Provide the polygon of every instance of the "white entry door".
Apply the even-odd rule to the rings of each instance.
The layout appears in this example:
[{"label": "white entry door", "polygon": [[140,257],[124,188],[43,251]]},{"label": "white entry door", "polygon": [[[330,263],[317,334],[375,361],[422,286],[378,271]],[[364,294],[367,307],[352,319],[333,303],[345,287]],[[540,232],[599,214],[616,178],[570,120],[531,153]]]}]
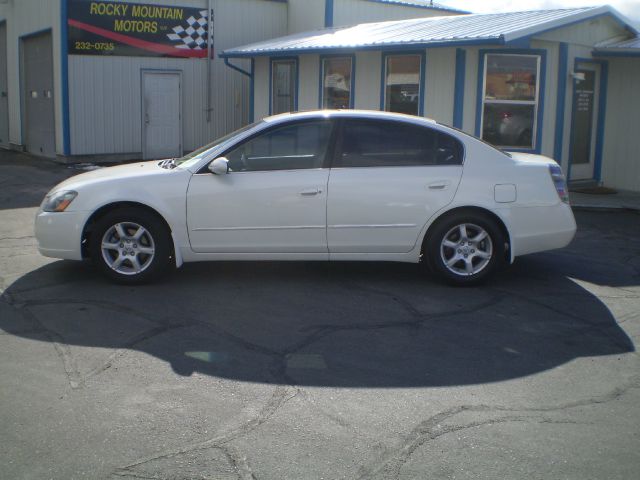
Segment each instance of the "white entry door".
[{"label": "white entry door", "polygon": [[590,63],[579,63],[576,70],[582,77],[575,80],[574,87],[571,148],[571,167],[570,176],[571,180],[590,180],[594,178],[594,173],[599,94],[600,84],[600,65]]},{"label": "white entry door", "polygon": [[170,158],[182,156],[182,138],[181,73],[175,72],[143,71],[142,82],[143,103],[142,108],[142,128],[143,159],[153,159]]}]

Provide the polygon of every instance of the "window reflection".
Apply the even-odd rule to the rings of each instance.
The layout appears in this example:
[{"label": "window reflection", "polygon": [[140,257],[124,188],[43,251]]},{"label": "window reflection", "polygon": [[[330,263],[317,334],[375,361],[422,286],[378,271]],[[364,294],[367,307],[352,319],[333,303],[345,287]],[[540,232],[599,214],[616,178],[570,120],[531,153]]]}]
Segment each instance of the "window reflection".
[{"label": "window reflection", "polygon": [[388,111],[415,115],[419,115],[421,58],[420,55],[395,55],[386,57],[385,80],[385,110]]},{"label": "window reflection", "polygon": [[351,107],[352,71],[352,59],[349,57],[336,57],[334,58],[325,58],[322,63],[323,73],[322,107],[330,109],[346,109]]}]

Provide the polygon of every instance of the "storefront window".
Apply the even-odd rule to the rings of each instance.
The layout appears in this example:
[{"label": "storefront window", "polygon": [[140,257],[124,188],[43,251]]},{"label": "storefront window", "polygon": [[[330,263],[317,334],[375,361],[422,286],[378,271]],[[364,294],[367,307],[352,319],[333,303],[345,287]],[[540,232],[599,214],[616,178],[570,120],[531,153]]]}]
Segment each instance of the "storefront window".
[{"label": "storefront window", "polygon": [[297,62],[291,58],[286,60],[272,60],[272,72],[271,113],[276,114],[290,112],[296,110],[295,99],[295,95],[297,76]]},{"label": "storefront window", "polygon": [[415,115],[419,115],[420,110],[419,106],[421,94],[420,88],[421,64],[421,55],[391,55],[386,57],[385,72],[385,102],[384,109],[388,111]]},{"label": "storefront window", "polygon": [[540,69],[540,55],[488,54],[485,58],[485,71],[483,105],[482,132],[483,139],[498,146],[534,149],[536,134],[536,123],[539,89],[538,81]]},{"label": "storefront window", "polygon": [[322,76],[323,80],[322,97],[322,108],[331,109],[344,109],[351,108],[352,88],[352,57],[333,57],[322,59]]}]

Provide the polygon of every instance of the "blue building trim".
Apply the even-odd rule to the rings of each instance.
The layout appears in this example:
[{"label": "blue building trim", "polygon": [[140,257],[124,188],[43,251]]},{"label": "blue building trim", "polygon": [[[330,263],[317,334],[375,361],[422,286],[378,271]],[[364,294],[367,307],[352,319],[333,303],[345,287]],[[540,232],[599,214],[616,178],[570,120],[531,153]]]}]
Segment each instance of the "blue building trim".
[{"label": "blue building trim", "polygon": [[255,120],[255,78],[255,59],[251,58],[251,66],[250,88],[249,111],[249,123],[253,123]]},{"label": "blue building trim", "polygon": [[631,50],[627,52],[621,51],[602,51],[594,50],[591,54],[595,57],[640,57],[640,50],[633,50],[629,49]]},{"label": "blue building trim", "polygon": [[[606,112],[608,79],[608,61],[583,57],[574,57],[574,71],[578,69],[578,63],[590,63],[600,65],[600,83],[598,93],[599,97],[598,106],[598,111],[596,119],[596,132],[594,158],[594,167],[593,178],[597,181],[601,181],[601,175],[603,156]],[[573,123],[575,119],[576,99],[575,91],[576,81],[574,78],[573,85],[572,115],[571,120],[573,132]],[[567,181],[571,180],[571,158],[569,155],[567,174]],[[573,135],[570,141],[569,149],[570,155],[573,149]]]},{"label": "blue building trim", "polygon": [[68,65],[68,29],[67,12],[68,4],[67,0],[61,0],[61,41],[60,45],[61,51],[61,89],[62,97],[61,101],[62,111],[63,145],[63,154],[66,156],[70,155],[70,115],[69,98]]},{"label": "blue building trim", "polygon": [[566,100],[566,96],[568,72],[568,44],[564,42],[559,44],[559,63],[558,68],[557,93],[555,127],[554,150],[553,158],[561,165],[564,134],[564,116]]},{"label": "blue building trim", "polygon": [[542,144],[543,130],[544,106],[546,82],[546,61],[547,51],[544,49],[507,49],[482,49],[479,51],[478,80],[476,102],[476,116],[475,135],[481,138],[481,127],[483,111],[483,93],[485,70],[485,59],[488,54],[536,55],[540,56],[540,69],[538,83],[538,100],[536,122],[536,127],[535,144],[533,149],[513,148],[509,148],[509,151],[514,151],[528,153],[540,153]]},{"label": "blue building trim", "polygon": [[323,110],[323,96],[324,90],[323,86],[324,80],[324,60],[334,58],[350,58],[351,62],[350,89],[349,109],[353,109],[355,104],[355,85],[356,63],[356,59],[355,54],[348,55],[332,54],[328,55],[321,55],[319,59],[319,81],[318,108]]},{"label": "blue building trim", "polygon": [[298,110],[299,82],[299,58],[296,56],[283,56],[281,57],[271,57],[269,63],[269,115],[273,114],[273,107],[272,103],[273,97],[273,90],[272,92],[273,84],[273,63],[279,61],[294,61],[295,67],[295,74],[294,97],[294,107],[293,112]]},{"label": "blue building trim", "polygon": [[420,57],[420,69],[418,109],[418,116],[424,116],[424,107],[426,96],[426,50],[414,51],[409,51],[397,50],[395,51],[383,51],[381,57],[381,72],[380,95],[380,110],[385,111],[386,90],[385,85],[386,75],[387,58],[391,56],[401,56],[416,55]]},{"label": "blue building trim", "polygon": [[463,10],[446,7],[442,6],[425,4],[419,4],[401,0],[365,0],[374,3],[378,3],[395,5],[399,5],[405,7],[411,8],[426,9],[430,10],[457,13],[468,14],[473,12]]},{"label": "blue building trim", "polygon": [[325,8],[324,27],[327,28],[333,27],[334,13],[334,0],[325,0]]},{"label": "blue building trim", "polygon": [[458,48],[456,49],[455,78],[455,87],[453,111],[453,126],[462,130],[463,126],[464,100],[465,92],[466,64],[466,50]]},{"label": "blue building trim", "polygon": [[280,48],[250,51],[245,52],[232,50],[223,52],[219,55],[222,58],[245,58],[267,56],[271,56],[283,53],[299,55],[306,54],[327,54],[352,53],[356,51],[378,51],[394,53],[411,53],[417,50],[439,47],[483,46],[493,45],[502,46],[506,45],[503,37],[491,37],[482,39],[439,41],[414,43],[403,45],[394,44],[382,45],[370,45],[346,47],[328,47],[294,48],[284,50]]}]

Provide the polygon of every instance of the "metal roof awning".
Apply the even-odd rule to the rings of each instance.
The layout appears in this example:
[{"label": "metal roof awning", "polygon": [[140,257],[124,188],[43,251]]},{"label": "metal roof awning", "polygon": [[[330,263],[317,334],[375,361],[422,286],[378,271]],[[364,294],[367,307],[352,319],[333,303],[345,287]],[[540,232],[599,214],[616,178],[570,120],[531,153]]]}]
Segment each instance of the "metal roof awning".
[{"label": "metal roof awning", "polygon": [[454,46],[476,44],[507,44],[528,38],[534,35],[582,21],[605,15],[612,17],[637,36],[638,31],[621,15],[610,6],[580,8],[450,16],[433,17],[394,21],[370,23],[305,32],[273,39],[225,50],[219,56],[223,58],[237,58],[262,56],[361,50],[378,50],[387,48],[402,49],[412,49],[442,46]]},{"label": "metal roof awning", "polygon": [[597,46],[592,53],[594,56],[609,57],[640,57],[640,36],[633,38]]}]

